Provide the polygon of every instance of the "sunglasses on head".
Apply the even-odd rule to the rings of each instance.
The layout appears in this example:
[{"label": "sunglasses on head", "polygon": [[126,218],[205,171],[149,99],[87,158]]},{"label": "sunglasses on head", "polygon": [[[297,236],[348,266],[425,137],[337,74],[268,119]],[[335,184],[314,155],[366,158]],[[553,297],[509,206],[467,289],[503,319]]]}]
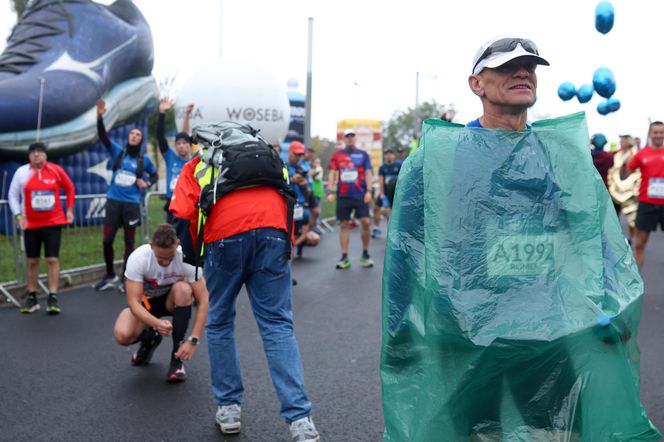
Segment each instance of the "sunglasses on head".
[{"label": "sunglasses on head", "polygon": [[501,53],[513,51],[519,43],[527,52],[528,52],[539,57],[537,46],[531,40],[518,38],[504,38],[496,41],[486,48],[473,67],[473,71],[482,60],[494,53]]}]

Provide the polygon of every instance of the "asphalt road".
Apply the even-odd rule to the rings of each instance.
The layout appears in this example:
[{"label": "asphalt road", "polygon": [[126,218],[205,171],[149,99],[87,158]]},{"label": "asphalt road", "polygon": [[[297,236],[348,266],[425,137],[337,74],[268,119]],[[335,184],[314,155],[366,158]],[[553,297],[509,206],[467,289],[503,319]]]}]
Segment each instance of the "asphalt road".
[{"label": "asphalt road", "polygon": [[[124,295],[114,291],[98,293],[90,288],[81,288],[61,294],[62,315],[50,317],[43,310],[31,315],[22,315],[14,308],[0,308],[0,441],[289,441],[288,428],[279,415],[279,405],[270,380],[256,325],[245,292],[238,299],[236,330],[245,386],[241,435],[229,437],[222,435],[214,424],[215,403],[211,392],[205,338],[192,361],[186,365],[189,378],[184,384],[168,385],[165,380],[171,341],[165,338],[148,367],[132,367],[129,362],[132,349],[121,347],[113,341],[111,331],[116,315],[125,305]],[[379,373],[380,333],[380,279],[385,238],[372,242],[371,250],[377,264],[372,270],[359,267],[359,236],[354,231],[351,244],[352,268],[343,272],[333,269],[339,253],[336,233],[326,235],[318,248],[305,250],[305,258],[294,263],[294,275],[299,283],[293,290],[295,329],[303,359],[307,389],[314,406],[313,416],[324,441],[380,441],[383,427]],[[664,271],[664,235],[657,232],[649,246],[645,267],[646,293],[639,339],[642,352],[642,399],[651,418],[659,428],[664,428]]]}]

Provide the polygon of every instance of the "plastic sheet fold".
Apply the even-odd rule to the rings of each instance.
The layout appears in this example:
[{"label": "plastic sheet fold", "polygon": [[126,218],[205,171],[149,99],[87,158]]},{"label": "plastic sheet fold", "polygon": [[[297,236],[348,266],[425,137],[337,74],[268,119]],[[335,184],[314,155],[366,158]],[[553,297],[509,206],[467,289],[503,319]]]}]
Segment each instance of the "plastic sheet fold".
[{"label": "plastic sheet fold", "polygon": [[437,120],[426,120],[420,147],[407,159],[400,173],[388,235],[383,278],[383,337],[381,368],[386,441],[575,441],[592,442],[656,440],[660,437],[639,401],[639,352],[636,341],[644,286],[607,192],[591,161],[585,115],[581,113],[534,123],[529,130],[519,132],[471,128]]}]

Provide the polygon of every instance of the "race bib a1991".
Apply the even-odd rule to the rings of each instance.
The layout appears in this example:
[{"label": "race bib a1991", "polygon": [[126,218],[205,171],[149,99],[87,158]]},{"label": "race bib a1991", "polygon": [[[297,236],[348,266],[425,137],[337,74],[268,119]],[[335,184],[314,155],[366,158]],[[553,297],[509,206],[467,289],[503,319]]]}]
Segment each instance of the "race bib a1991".
[{"label": "race bib a1991", "polygon": [[546,273],[553,268],[555,252],[555,237],[551,235],[515,235],[513,236],[499,237],[490,249],[487,258],[487,270],[490,277],[513,276],[535,276]]}]

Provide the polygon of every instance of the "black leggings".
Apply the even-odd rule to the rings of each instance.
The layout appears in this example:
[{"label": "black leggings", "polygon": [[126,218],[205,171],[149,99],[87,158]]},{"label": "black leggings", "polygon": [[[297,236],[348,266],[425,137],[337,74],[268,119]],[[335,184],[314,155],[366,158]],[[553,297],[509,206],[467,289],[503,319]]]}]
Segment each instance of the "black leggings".
[{"label": "black leggings", "polygon": [[[113,242],[119,226],[115,226],[107,224],[104,225],[103,252],[106,267],[106,271],[107,275],[114,275],[115,273],[113,265],[114,257]],[[127,259],[133,251],[135,247],[135,237],[136,227],[128,227],[124,226],[124,240],[125,248],[124,253],[123,276],[126,268]]]}]

